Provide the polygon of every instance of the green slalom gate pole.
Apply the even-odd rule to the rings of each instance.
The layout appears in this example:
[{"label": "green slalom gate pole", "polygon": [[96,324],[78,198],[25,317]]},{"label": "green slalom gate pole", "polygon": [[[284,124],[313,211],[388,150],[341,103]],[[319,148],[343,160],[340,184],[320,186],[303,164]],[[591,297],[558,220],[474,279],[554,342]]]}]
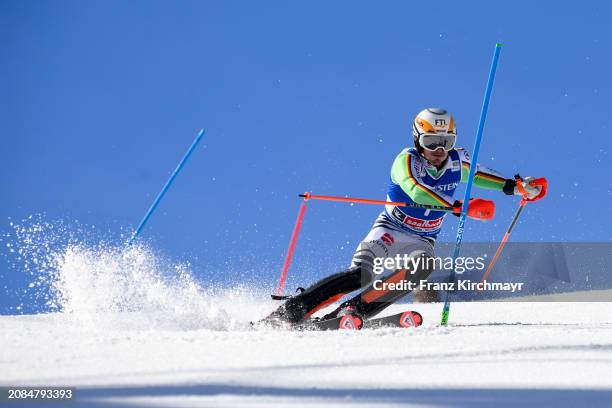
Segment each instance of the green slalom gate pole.
[{"label": "green slalom gate pole", "polygon": [[[502,45],[497,42],[495,49],[485,92],[473,153],[462,209],[460,216],[453,256],[453,268],[449,276],[448,282],[451,284],[455,282],[455,267],[456,261],[459,255],[467,217],[467,212],[473,181],[476,171],[478,156],[489,104],[498,61]],[[450,308],[450,290],[447,289],[445,293],[445,299],[441,319],[441,325],[445,327],[448,323]]]}]

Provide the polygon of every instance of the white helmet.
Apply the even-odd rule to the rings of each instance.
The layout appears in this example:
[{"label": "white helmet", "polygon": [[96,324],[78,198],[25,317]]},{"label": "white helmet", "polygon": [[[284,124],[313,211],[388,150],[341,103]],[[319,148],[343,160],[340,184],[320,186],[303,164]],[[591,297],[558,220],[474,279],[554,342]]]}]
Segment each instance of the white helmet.
[{"label": "white helmet", "polygon": [[449,112],[440,108],[427,108],[419,113],[415,118],[413,125],[413,137],[415,146],[421,154],[424,149],[433,151],[439,148],[449,151],[455,146],[456,138],[457,134],[453,118]]}]

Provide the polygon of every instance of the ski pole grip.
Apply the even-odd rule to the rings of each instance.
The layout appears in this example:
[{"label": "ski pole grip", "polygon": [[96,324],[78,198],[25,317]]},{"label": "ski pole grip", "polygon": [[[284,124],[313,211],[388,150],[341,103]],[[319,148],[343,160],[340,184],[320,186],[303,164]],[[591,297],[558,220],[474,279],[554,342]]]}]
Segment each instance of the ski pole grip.
[{"label": "ski pole grip", "polygon": [[517,173],[514,177],[516,182],[516,186],[518,191],[522,196],[524,200],[526,200],[527,194],[527,193],[524,188],[523,181],[520,175],[518,174]]}]

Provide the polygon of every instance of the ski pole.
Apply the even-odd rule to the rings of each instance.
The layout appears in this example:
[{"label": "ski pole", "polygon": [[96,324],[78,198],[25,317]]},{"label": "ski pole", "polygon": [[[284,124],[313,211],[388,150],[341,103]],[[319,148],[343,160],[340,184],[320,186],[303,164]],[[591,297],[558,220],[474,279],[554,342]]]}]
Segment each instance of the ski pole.
[{"label": "ski pole", "polygon": [[[455,279],[455,269],[456,261],[459,255],[467,216],[467,212],[470,195],[474,177],[476,172],[477,163],[480,146],[488,109],[491,94],[496,71],[497,64],[502,45],[497,42],[495,49],[484,96],[483,104],[481,110],[480,118],[475,141],[467,184],[457,232],[456,241],[453,256],[453,268],[450,273],[448,282],[452,284]],[[441,319],[441,325],[445,327],[448,323],[450,308],[450,291],[446,289],[445,298]]]},{"label": "ski pole", "polygon": [[[521,184],[522,180],[519,175],[515,175],[515,178],[519,187],[519,190],[523,195],[518,208],[513,217],[511,222],[500,243],[480,282],[483,283],[488,278],[502,251],[521,213],[527,202],[530,202],[538,200],[546,194],[547,186],[547,180],[544,178],[540,178],[533,181],[530,185],[536,186],[540,186],[542,190],[539,196],[532,199],[528,199],[524,190]],[[477,292],[480,292],[480,289],[476,289]]]},{"label": "ski pole", "polygon": [[[487,279],[491,272],[509,237],[511,232],[519,217],[527,201],[525,199],[521,199],[519,206],[509,226],[502,239],[494,255],[485,272],[482,277],[480,282],[483,283]],[[477,292],[480,292],[480,289],[476,289]]]},{"label": "ski pole", "polygon": [[301,205],[298,214],[294,228],[291,236],[287,254],[285,258],[281,273],[275,294],[277,296],[273,296],[273,299],[281,299],[282,295],[283,287],[287,277],[289,268],[292,258],[299,233],[306,209],[306,205],[305,200]]},{"label": "ski pole", "polygon": [[427,209],[439,211],[453,212],[453,207],[419,204],[415,203],[393,202],[382,200],[364,199],[360,198],[342,197],[335,196],[315,195],[307,192],[303,194],[298,195],[306,200],[313,199],[329,201],[370,204],[376,204],[398,206],[417,208]]},{"label": "ski pole", "polygon": [[184,166],[190,156],[202,138],[205,132],[205,129],[201,129],[182,159],[177,166],[150,207],[140,223],[127,243],[129,247],[139,235],[146,224],[175,179]]}]

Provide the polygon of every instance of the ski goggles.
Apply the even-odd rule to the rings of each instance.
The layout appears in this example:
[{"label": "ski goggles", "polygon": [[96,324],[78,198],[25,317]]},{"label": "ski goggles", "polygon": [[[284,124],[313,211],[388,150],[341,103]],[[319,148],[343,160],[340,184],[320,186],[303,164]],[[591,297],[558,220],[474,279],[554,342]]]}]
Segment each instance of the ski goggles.
[{"label": "ski goggles", "polygon": [[422,147],[430,151],[434,151],[441,147],[446,151],[450,151],[455,146],[456,138],[456,134],[434,134],[424,133],[419,136],[419,142]]}]

